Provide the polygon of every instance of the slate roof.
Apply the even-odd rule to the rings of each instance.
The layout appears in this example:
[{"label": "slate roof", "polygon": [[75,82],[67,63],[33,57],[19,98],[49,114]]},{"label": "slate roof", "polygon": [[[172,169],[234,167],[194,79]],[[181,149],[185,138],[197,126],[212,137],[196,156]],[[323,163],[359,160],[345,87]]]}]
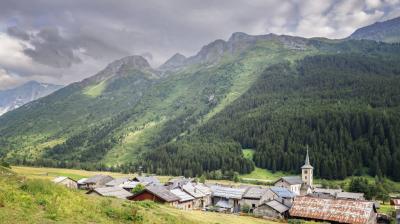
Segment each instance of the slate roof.
[{"label": "slate roof", "polygon": [[342,189],[333,189],[319,188],[315,188],[313,191],[313,193],[317,193],[328,194],[335,196],[337,195],[335,194],[342,192]]},{"label": "slate roof", "polygon": [[344,223],[352,223],[356,224],[367,223],[371,215],[375,211],[373,202],[365,201],[354,200],[332,199],[327,199],[303,196],[299,196],[294,199],[293,205],[289,211],[290,216],[297,217],[313,219],[322,220],[333,222]]},{"label": "slate roof", "polygon": [[133,179],[135,181],[137,181],[143,183],[156,184],[160,184],[160,182],[156,177],[152,176],[138,176]]},{"label": "slate roof", "polygon": [[95,192],[102,196],[113,197],[124,199],[133,195],[129,192],[120,187],[116,186],[118,187],[107,187],[95,188],[95,189],[88,192],[88,193]]},{"label": "slate roof", "polygon": [[270,190],[275,193],[278,197],[285,198],[294,198],[295,196],[295,194],[286,188],[282,187],[271,187]]},{"label": "slate roof", "polygon": [[53,183],[59,183],[65,180],[66,179],[71,179],[69,177],[61,176],[57,177],[51,181],[55,182]]},{"label": "slate roof", "polygon": [[183,190],[195,198],[201,198],[206,196],[206,194],[201,191],[194,186],[192,185],[194,184],[188,183],[182,186],[182,188]]},{"label": "slate roof", "polygon": [[[290,208],[285,205],[275,200],[271,200],[271,201],[263,203],[264,204],[270,207],[276,211],[280,213],[283,213],[289,210],[289,209]],[[262,206],[261,204],[260,206]]]},{"label": "slate roof", "polygon": [[128,189],[132,189],[136,187],[138,184],[142,184],[145,185],[145,184],[135,181],[128,181],[120,185],[120,187]]},{"label": "slate roof", "polygon": [[170,191],[172,192],[170,193],[172,193],[178,197],[180,198],[179,202],[184,202],[193,200],[196,199],[187,193],[179,189],[174,189]]},{"label": "slate roof", "polygon": [[277,181],[282,180],[290,184],[291,185],[302,184],[303,182],[300,176],[287,176],[283,177]]},{"label": "slate roof", "polygon": [[83,178],[79,180],[76,182],[79,184],[85,184],[85,181],[89,178]]},{"label": "slate roof", "polygon": [[95,175],[91,177],[87,178],[88,179],[84,181],[84,183],[89,184],[94,184],[99,182],[102,181],[102,180],[107,178],[111,180],[112,179],[114,179],[111,176],[99,174],[100,175]]},{"label": "slate roof", "polygon": [[119,186],[124,183],[130,180],[129,179],[128,177],[123,177],[121,178],[117,178],[106,183],[106,186],[110,186],[108,187],[115,186]]},{"label": "slate roof", "polygon": [[167,183],[168,188],[171,190],[173,189],[182,187],[184,185],[193,181],[193,179],[189,178],[180,177],[176,178],[170,179]]},{"label": "slate roof", "polygon": [[212,196],[217,197],[225,198],[230,199],[228,198],[237,199],[241,199],[246,190],[247,189],[239,189],[235,188],[218,186],[219,185],[213,185],[215,186],[211,186]]},{"label": "slate roof", "polygon": [[206,195],[211,195],[212,193],[211,188],[205,185],[206,184],[199,183],[195,185],[195,188],[199,190]]},{"label": "slate roof", "polygon": [[345,192],[344,192],[340,192],[336,194],[336,198],[341,199],[349,199],[360,200],[364,200],[364,194],[362,193]]},{"label": "slate roof", "polygon": [[152,186],[148,186],[144,189],[149,192],[164,200],[165,201],[170,202],[179,201],[180,199],[179,197],[172,193],[167,189],[163,186],[162,186],[150,185]]},{"label": "slate roof", "polygon": [[245,193],[244,192],[243,198],[256,199],[261,199],[262,196],[266,193],[268,189],[259,187],[249,187]]}]

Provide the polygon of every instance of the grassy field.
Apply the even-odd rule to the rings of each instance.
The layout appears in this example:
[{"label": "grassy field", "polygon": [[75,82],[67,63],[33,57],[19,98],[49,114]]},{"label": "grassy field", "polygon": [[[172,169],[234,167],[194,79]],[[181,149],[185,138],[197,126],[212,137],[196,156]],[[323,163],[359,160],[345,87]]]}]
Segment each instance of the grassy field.
[{"label": "grassy field", "polygon": [[[96,171],[92,171],[72,169],[55,168],[41,167],[34,167],[16,166],[12,166],[12,170],[18,174],[32,179],[42,179],[51,180],[59,176],[67,176],[75,180],[77,180],[99,174],[109,175],[115,178],[122,177],[130,176],[134,177],[137,174],[127,174],[115,172]],[[161,182],[165,182],[169,180],[172,176],[156,176]]]},{"label": "grassy field", "polygon": [[[148,224],[213,224],[220,223],[239,224],[243,223],[250,224],[265,224],[274,222],[264,220],[251,217],[200,211],[185,211],[176,209],[171,207],[150,202],[132,202],[113,198],[95,197],[87,195],[80,191],[68,189],[62,186],[55,185],[48,180],[54,174],[74,174],[83,177],[94,173],[86,171],[40,168],[13,167],[13,170],[30,174],[28,179],[6,168],[0,167],[0,222],[5,224],[24,223],[125,223]],[[51,170],[50,174],[46,176],[39,175],[40,172]],[[115,176],[122,175],[111,173]]]}]

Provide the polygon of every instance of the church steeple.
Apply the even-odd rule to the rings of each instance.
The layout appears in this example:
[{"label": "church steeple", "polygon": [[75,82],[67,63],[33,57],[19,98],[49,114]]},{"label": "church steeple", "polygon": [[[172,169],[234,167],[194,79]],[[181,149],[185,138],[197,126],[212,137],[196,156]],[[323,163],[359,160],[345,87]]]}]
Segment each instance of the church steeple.
[{"label": "church steeple", "polygon": [[308,146],[307,144],[307,149],[305,163],[301,168],[302,170],[302,179],[303,183],[308,184],[306,185],[312,186],[313,182],[313,168],[310,163],[309,155],[308,150]]},{"label": "church steeple", "polygon": [[307,150],[306,154],[305,165],[310,165],[309,158],[308,147],[307,145]]}]

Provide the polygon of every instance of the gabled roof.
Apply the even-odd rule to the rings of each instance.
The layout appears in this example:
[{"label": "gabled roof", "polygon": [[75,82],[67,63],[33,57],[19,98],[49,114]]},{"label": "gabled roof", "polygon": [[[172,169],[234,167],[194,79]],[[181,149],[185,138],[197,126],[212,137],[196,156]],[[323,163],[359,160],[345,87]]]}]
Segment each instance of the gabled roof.
[{"label": "gabled roof", "polygon": [[170,190],[177,188],[179,188],[188,183],[189,183],[193,181],[193,179],[189,178],[182,177],[179,177],[171,179],[167,182],[166,186],[167,185]]},{"label": "gabled roof", "polygon": [[212,196],[224,198],[230,199],[228,198],[237,199],[241,199],[246,190],[247,189],[239,189],[235,188],[218,186],[219,185],[213,185],[215,186],[211,186]]},{"label": "gabled roof", "polygon": [[339,199],[349,199],[360,200],[364,200],[364,193],[360,193],[346,192],[340,192],[336,194],[336,197]]},{"label": "gabled roof", "polygon": [[336,196],[337,193],[342,192],[342,189],[334,189],[318,188],[314,188],[313,190],[313,194],[314,193],[329,194],[333,196]]},{"label": "gabled roof", "polygon": [[356,200],[331,199],[327,199],[303,196],[299,196],[294,199],[293,204],[289,212],[291,216],[296,217],[329,221],[333,222],[346,223],[352,223],[356,224],[367,223],[367,222],[371,216],[371,213],[375,212],[374,204],[373,202]]},{"label": "gabled roof", "polygon": [[275,182],[275,183],[281,180],[284,180],[282,181],[289,183],[287,184],[293,185],[302,184],[303,182],[300,176],[284,176],[286,177],[282,177]]},{"label": "gabled roof", "polygon": [[194,200],[195,198],[183,191],[179,189],[175,189],[171,190],[171,192],[172,193],[178,197],[180,198],[179,202],[184,202]]},{"label": "gabled roof", "polygon": [[141,184],[145,186],[145,184],[135,181],[128,181],[120,185],[120,187],[128,189],[132,189],[134,188],[139,184]]},{"label": "gabled roof", "polygon": [[105,187],[97,188],[88,192],[88,193],[95,192],[102,196],[114,197],[124,199],[133,195],[129,192],[120,187],[116,186],[118,187]]},{"label": "gabled roof", "polygon": [[154,185],[150,185],[145,188],[145,191],[147,191],[153,194],[159,198],[167,202],[171,202],[178,201],[181,199],[178,197],[163,186]]},{"label": "gabled roof", "polygon": [[268,189],[259,187],[249,187],[245,193],[244,192],[243,198],[260,199],[266,193]]},{"label": "gabled roof", "polygon": [[119,186],[124,183],[129,181],[129,177],[120,177],[122,178],[118,178],[111,180],[112,181],[106,183],[106,186]]},{"label": "gabled roof", "polygon": [[266,205],[270,207],[276,211],[280,213],[283,213],[289,210],[289,209],[290,208],[285,205],[275,200],[272,200],[268,202],[265,202],[261,205],[259,207],[263,205]]},{"label": "gabled roof", "polygon": [[211,188],[205,185],[206,184],[199,183],[195,185],[195,188],[199,190],[206,195],[211,195],[212,193]]},{"label": "gabled roof", "polygon": [[81,179],[80,179],[76,182],[79,184],[85,184],[85,181],[89,178],[83,178]]},{"label": "gabled roof", "polygon": [[156,177],[152,176],[138,176],[133,179],[135,181],[137,181],[142,183],[155,184],[160,184],[160,182]]},{"label": "gabled roof", "polygon": [[270,190],[274,193],[279,197],[284,198],[294,198],[295,196],[295,194],[291,191],[286,188],[282,187],[270,187]]},{"label": "gabled roof", "polygon": [[201,198],[206,196],[206,194],[201,191],[194,186],[193,185],[192,183],[188,183],[184,185],[183,184],[182,188],[185,192],[189,194],[195,198]]},{"label": "gabled roof", "polygon": [[104,179],[108,179],[112,180],[113,178],[111,176],[99,174],[88,178],[88,179],[83,182],[87,184],[92,184],[92,183],[94,184],[104,180]]},{"label": "gabled roof", "polygon": [[56,183],[56,184],[61,182],[67,179],[69,179],[75,182],[76,182],[76,181],[68,177],[62,176],[58,176],[60,177],[57,177],[51,181],[55,183]]}]

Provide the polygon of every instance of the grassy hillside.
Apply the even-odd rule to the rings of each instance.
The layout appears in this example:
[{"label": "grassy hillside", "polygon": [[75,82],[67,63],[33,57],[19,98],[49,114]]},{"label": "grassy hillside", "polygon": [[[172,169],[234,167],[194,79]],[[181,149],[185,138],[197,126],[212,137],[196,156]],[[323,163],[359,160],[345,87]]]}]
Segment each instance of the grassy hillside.
[{"label": "grassy hillside", "polygon": [[231,223],[235,224],[244,223],[254,224],[271,223],[261,219],[224,214],[196,211],[183,211],[150,202],[130,202],[117,199],[89,196],[80,191],[68,189],[64,187],[55,185],[47,180],[33,178],[29,179],[16,175],[13,171],[0,166],[0,217],[1,223],[112,223],[144,223],[163,224],[222,223]]}]

